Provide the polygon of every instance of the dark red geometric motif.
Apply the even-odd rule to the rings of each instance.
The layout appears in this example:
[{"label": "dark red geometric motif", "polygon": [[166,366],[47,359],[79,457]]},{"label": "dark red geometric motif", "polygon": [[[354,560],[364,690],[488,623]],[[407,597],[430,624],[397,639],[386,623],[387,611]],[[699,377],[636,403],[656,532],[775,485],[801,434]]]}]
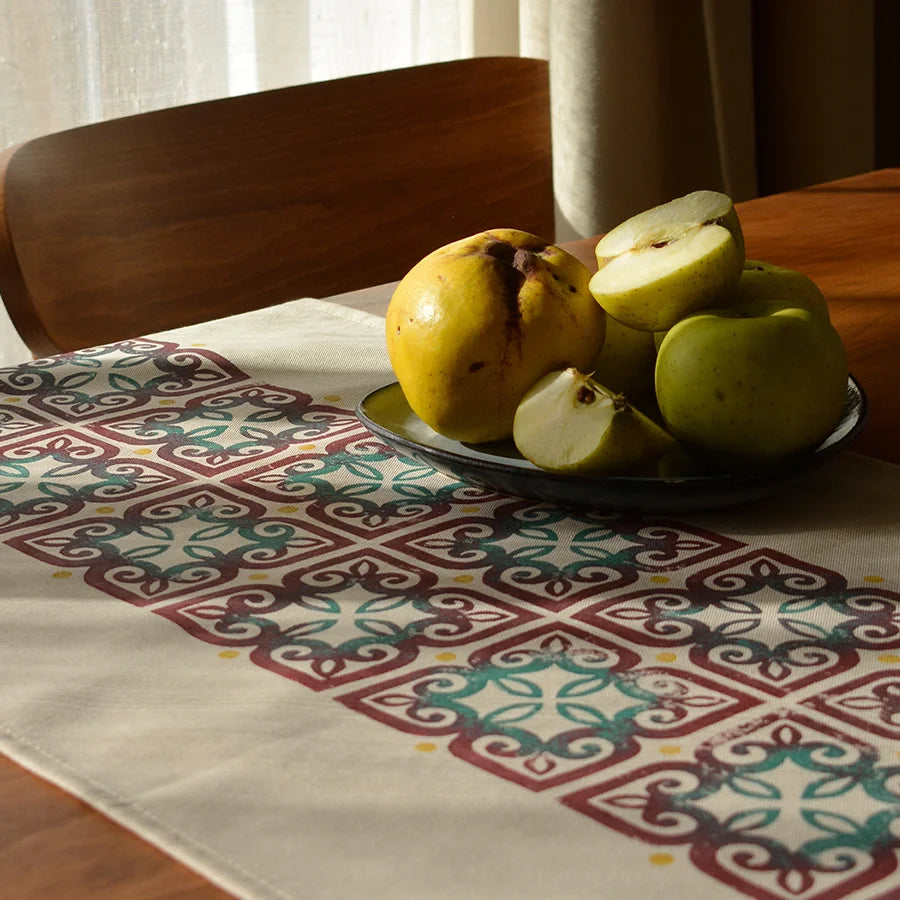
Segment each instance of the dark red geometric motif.
[{"label": "dark red geometric motif", "polygon": [[869,733],[900,741],[900,669],[894,668],[889,671],[870,673],[803,701],[806,705],[855,725]]},{"label": "dark red geometric motif", "polygon": [[56,424],[28,409],[23,409],[19,404],[8,402],[0,404],[0,441],[6,441],[12,439],[16,439],[43,429],[50,425]]},{"label": "dark red geometric motif", "polygon": [[880,765],[873,747],[795,713],[784,711],[746,722],[695,749],[694,761],[648,764],[606,782],[598,782],[562,798],[564,804],[628,836],[653,844],[689,844],[692,863],[719,881],[758,900],[837,900],[895,873],[900,838],[900,765]]},{"label": "dark red geometric motif", "polygon": [[318,690],[378,675],[414,662],[425,648],[455,646],[494,635],[535,618],[535,614],[515,608],[501,600],[490,600],[466,587],[442,585],[434,574],[393,559],[376,549],[368,549],[288,571],[280,584],[232,586],[202,597],[185,600],[155,610],[196,636],[219,645],[251,648],[251,659],[259,665]]},{"label": "dark red geometric motif", "polygon": [[104,436],[121,443],[154,446],[159,457],[205,475],[210,475],[271,456],[326,434],[359,429],[360,425],[352,412],[313,404],[310,395],[268,385],[254,384],[216,393],[191,397],[182,405],[150,410],[104,421],[94,427]]},{"label": "dark red geometric motif", "polygon": [[900,647],[900,595],[874,588],[850,589],[841,575],[771,550],[760,549],[688,576],[683,589],[662,587],[618,596],[598,602],[573,617],[645,645],[659,647],[689,646],[692,663],[743,683],[750,683],[774,695],[783,695],[821,679],[852,668],[859,661],[859,650]]},{"label": "dark red geometric motif", "polygon": [[559,508],[522,501],[513,501],[495,506],[488,515],[472,515],[405,534],[385,544],[412,558],[453,571],[479,571],[484,584],[523,601],[539,604],[544,609],[559,611],[602,594],[619,591],[636,580],[641,572],[669,572],[736,549],[740,543],[719,535],[682,524],[589,513],[578,514]]},{"label": "dark red geometric motif", "polygon": [[226,479],[226,483],[265,500],[284,503],[304,503],[304,514],[329,526],[368,539],[384,536],[400,527],[407,528],[425,521],[437,520],[463,506],[501,500],[499,495],[445,478],[410,458],[398,457],[360,424],[334,439],[332,430],[306,445],[306,449],[281,457],[277,463],[262,470],[242,473]]},{"label": "dark red geometric motif", "polygon": [[0,387],[4,394],[25,398],[29,406],[51,416],[55,420],[69,422],[84,421],[145,405],[153,399],[171,397],[226,385],[245,380],[248,376],[223,357],[203,349],[183,348],[174,343],[134,339],[35,361],[0,371]]},{"label": "dark red geometric motif", "polygon": [[546,624],[523,633],[519,632],[473,652],[464,664],[447,664],[418,670],[338,698],[344,704],[401,731],[424,736],[452,736],[448,747],[457,757],[537,792],[622,762],[640,752],[642,739],[669,738],[690,733],[720,718],[748,709],[759,701],[700,677],[661,666],[641,667],[641,658],[632,651],[565,624]]},{"label": "dark red geometric motif", "polygon": [[117,459],[118,449],[114,446],[74,430],[60,429],[0,445],[0,532],[32,526],[50,520],[58,520],[80,513],[88,503],[106,504],[120,502],[188,482],[189,475],[154,462],[133,458]]},{"label": "dark red geometric motif", "polygon": [[321,553],[347,546],[349,540],[329,533],[306,521],[268,515],[262,506],[214,485],[198,485],[182,492],[150,500],[107,515],[74,519],[67,523],[9,539],[7,543],[26,554],[58,567],[85,569],[84,581],[100,590],[139,606],[247,577],[248,572],[286,567]]}]

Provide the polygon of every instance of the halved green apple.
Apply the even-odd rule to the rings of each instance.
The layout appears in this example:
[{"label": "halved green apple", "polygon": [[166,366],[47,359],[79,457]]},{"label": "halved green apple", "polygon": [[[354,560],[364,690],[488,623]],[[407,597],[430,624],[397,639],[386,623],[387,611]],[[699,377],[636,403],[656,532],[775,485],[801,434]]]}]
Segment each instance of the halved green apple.
[{"label": "halved green apple", "polygon": [[719,297],[737,284],[744,264],[744,244],[740,222],[728,195],[713,191],[697,191],[631,217],[610,231],[595,245],[599,271],[590,280],[590,292],[608,314],[629,327],[645,331],[665,331],[689,313],[716,305]]},{"label": "halved green apple", "polygon": [[673,442],[673,438],[662,428],[630,404],[626,398],[605,388],[589,376],[571,367],[545,375],[525,394],[516,411],[513,427],[513,438],[519,452],[534,464],[549,471],[596,475],[642,474],[655,464]]}]

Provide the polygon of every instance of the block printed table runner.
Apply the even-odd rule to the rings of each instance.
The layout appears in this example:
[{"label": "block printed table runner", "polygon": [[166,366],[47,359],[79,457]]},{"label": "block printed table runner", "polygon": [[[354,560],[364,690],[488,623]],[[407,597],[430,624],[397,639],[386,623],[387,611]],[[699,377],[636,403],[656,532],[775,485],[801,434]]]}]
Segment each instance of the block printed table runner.
[{"label": "block printed table runner", "polygon": [[354,405],[367,391],[392,379],[383,348],[382,319],[306,300],[234,319],[39,361],[0,372],[0,579],[3,749],[239,895],[251,897],[550,897],[729,896],[781,900],[900,897],[900,574],[897,560],[900,469],[847,454],[781,497],[737,511],[686,518],[568,511],[461,484],[388,450],[355,419]]}]

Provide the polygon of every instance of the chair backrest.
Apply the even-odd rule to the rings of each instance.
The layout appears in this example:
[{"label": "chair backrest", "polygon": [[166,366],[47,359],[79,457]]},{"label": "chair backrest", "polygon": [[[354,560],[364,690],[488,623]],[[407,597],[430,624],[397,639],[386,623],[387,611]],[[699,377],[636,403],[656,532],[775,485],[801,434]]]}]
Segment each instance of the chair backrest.
[{"label": "chair backrest", "polygon": [[37,354],[75,349],[203,321],[304,296],[325,296],[398,279],[422,256],[444,243],[493,227],[517,227],[553,240],[552,166],[547,62],[512,57],[462,60],[339,79],[173,108],[94,124],[38,138],[8,150],[0,160],[0,294],[23,341]]}]

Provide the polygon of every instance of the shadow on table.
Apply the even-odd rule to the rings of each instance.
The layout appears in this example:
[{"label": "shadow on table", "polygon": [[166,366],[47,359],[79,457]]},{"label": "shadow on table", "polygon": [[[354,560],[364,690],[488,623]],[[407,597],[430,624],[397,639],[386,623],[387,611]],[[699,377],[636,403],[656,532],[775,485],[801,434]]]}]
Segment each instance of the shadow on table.
[{"label": "shadow on table", "polygon": [[739,538],[807,533],[822,533],[866,535],[894,542],[894,557],[900,544],[900,518],[897,513],[900,503],[900,468],[886,463],[850,452],[845,452],[791,485],[775,497],[755,502],[734,510],[709,513],[701,517],[690,517],[706,526]]}]

